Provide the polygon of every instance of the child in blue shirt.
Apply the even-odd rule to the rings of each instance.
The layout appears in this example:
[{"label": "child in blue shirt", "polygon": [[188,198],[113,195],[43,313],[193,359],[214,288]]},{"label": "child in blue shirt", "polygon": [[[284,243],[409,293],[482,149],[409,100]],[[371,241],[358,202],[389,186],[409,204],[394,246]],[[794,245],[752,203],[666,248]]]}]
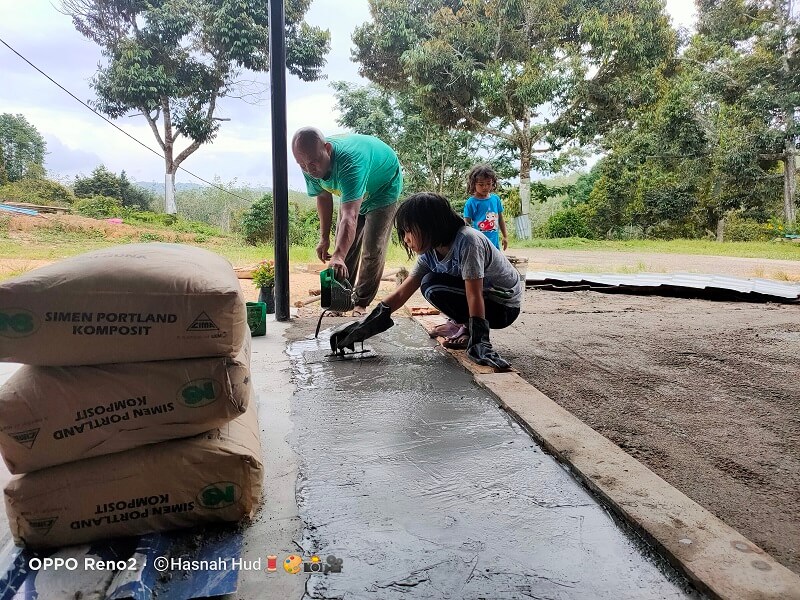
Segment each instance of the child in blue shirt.
[{"label": "child in blue shirt", "polygon": [[501,249],[500,238],[497,231],[502,235],[502,250],[507,250],[507,233],[503,215],[503,203],[497,194],[493,193],[498,184],[497,175],[489,165],[481,164],[473,167],[469,173],[467,190],[470,195],[464,207],[463,216],[466,224],[484,233],[497,248]]}]

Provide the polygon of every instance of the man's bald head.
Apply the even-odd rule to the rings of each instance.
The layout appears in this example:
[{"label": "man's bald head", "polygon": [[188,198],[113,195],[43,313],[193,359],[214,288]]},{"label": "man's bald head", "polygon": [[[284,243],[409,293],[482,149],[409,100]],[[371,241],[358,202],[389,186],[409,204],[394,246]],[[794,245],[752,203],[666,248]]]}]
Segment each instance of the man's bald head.
[{"label": "man's bald head", "polygon": [[330,175],[332,146],[328,143],[320,130],[312,127],[304,127],[295,132],[292,139],[292,152],[296,161],[303,171],[316,178],[325,178]]},{"label": "man's bald head", "polygon": [[304,150],[312,150],[326,143],[324,134],[318,129],[313,127],[304,127],[296,131],[292,139],[292,148],[298,148]]}]

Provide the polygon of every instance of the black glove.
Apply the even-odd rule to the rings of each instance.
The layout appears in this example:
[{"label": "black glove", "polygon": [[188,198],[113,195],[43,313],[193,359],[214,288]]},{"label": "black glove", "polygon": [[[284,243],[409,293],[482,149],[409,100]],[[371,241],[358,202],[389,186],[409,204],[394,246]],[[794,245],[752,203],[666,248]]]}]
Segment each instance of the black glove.
[{"label": "black glove", "polygon": [[493,348],[490,342],[489,335],[490,328],[487,320],[479,317],[471,317],[469,321],[469,338],[467,350],[467,354],[472,361],[478,364],[490,366],[502,370],[508,370],[512,366],[500,356]]},{"label": "black glove", "polygon": [[343,353],[345,348],[354,349],[355,343],[362,342],[368,338],[385,331],[394,325],[391,315],[391,308],[382,301],[370,314],[360,321],[343,325],[335,329],[330,338],[330,345],[333,353]]}]

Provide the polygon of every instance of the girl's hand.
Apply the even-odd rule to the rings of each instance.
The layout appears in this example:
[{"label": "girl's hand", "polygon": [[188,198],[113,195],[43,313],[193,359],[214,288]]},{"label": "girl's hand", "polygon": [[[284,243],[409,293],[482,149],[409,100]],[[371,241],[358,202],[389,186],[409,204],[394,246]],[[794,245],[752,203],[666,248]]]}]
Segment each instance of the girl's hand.
[{"label": "girl's hand", "polygon": [[489,339],[489,333],[490,329],[488,321],[486,319],[475,317],[471,317],[469,323],[469,329],[470,335],[468,343],[467,354],[470,359],[475,363],[492,367],[499,370],[507,370],[511,369],[511,365],[494,350]]},{"label": "girl's hand", "polygon": [[502,238],[502,247],[503,251],[507,250],[508,244],[507,238],[508,237],[504,236]]}]

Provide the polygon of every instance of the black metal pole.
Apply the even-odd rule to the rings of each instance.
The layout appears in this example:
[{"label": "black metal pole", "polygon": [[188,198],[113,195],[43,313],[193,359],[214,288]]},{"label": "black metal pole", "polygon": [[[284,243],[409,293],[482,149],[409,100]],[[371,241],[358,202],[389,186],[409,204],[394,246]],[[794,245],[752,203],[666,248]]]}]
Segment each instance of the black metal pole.
[{"label": "black metal pole", "polygon": [[269,0],[271,104],[272,144],[274,227],[275,277],[275,300],[276,320],[285,321],[290,318],[289,267],[289,243],[288,236],[289,222],[288,199],[287,132],[286,101],[286,72],[285,23],[284,0]]}]

